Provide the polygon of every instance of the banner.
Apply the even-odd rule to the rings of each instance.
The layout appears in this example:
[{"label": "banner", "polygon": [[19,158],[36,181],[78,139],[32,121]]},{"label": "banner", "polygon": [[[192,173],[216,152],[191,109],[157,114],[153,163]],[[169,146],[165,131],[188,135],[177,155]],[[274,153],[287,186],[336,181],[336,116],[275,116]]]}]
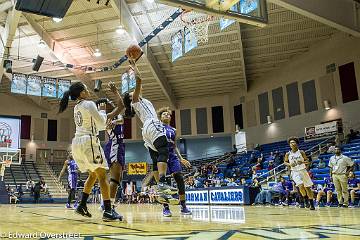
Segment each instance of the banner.
[{"label": "banner", "polygon": [[185,194],[186,198],[186,202],[189,204],[209,204],[209,191],[207,190],[187,190]]},{"label": "banner", "polygon": [[338,132],[338,122],[336,121],[332,121],[334,122],[323,123],[325,124],[320,124],[315,126],[307,127],[305,129],[305,140],[310,140],[329,137],[337,134]]},{"label": "banner", "polygon": [[147,171],[147,163],[145,162],[139,162],[137,163],[128,163],[128,175],[146,175]]},{"label": "banner", "polygon": [[243,188],[234,188],[230,189],[211,189],[209,192],[210,200],[210,204],[244,204],[244,199]]},{"label": "banner", "polygon": [[235,142],[238,154],[240,152],[245,152],[247,150],[246,145],[246,133],[244,132],[237,132],[235,135]]}]

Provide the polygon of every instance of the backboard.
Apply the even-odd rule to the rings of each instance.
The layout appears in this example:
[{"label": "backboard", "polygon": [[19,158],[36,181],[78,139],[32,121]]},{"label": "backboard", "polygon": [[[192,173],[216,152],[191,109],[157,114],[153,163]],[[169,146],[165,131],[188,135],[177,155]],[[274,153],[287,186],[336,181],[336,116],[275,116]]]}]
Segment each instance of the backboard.
[{"label": "backboard", "polygon": [[0,147],[0,164],[4,164],[8,165],[11,164],[20,165],[21,163],[21,149],[17,149],[2,147]]},{"label": "backboard", "polygon": [[233,19],[239,22],[261,27],[266,26],[268,21],[267,14],[266,0],[159,0],[161,3],[172,6],[181,8],[187,10],[192,10],[196,12],[200,12],[205,13],[209,15],[223,17],[227,19]]}]

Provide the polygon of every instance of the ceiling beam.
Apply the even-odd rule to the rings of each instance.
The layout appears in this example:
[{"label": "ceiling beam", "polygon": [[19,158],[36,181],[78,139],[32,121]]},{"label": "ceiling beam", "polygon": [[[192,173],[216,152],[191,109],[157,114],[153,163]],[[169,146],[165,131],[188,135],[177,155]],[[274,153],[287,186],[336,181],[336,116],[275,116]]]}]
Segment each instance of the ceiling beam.
[{"label": "ceiling beam", "polygon": [[[144,50],[145,60],[149,65],[152,72],[156,80],[159,84],[164,94],[169,101],[173,108],[177,108],[177,104],[175,96],[168,81],[166,77],[162,71],[151,49],[146,45]],[[130,10],[127,4],[124,0],[111,0],[111,4],[115,11],[119,16],[121,18],[121,22],[124,27],[130,36],[134,36],[139,43],[144,37],[142,32],[138,25],[131,14]]]},{"label": "ceiling beam", "polygon": [[240,23],[237,22],[235,23],[237,28],[239,41],[239,49],[241,52],[241,65],[239,65],[239,69],[241,70],[242,74],[242,78],[241,82],[244,82],[244,91],[247,92],[248,88],[247,86],[246,69],[244,53],[244,51],[242,39],[241,28]]},{"label": "ceiling beam", "polygon": [[278,5],[295,12],[320,22],[329,26],[350,34],[356,37],[360,37],[360,3],[355,1],[345,0],[318,0],[314,1],[294,0],[270,0],[268,1]]},{"label": "ceiling beam", "polygon": [[[65,63],[70,63],[76,65],[80,65],[62,45],[51,37],[50,34],[45,31],[40,24],[39,24],[32,18],[31,14],[23,13],[23,15],[29,24],[33,29],[39,36],[42,36],[43,41],[46,43],[50,50],[60,62]],[[93,89],[93,80],[83,71],[76,69],[69,68],[69,69],[76,77],[78,79],[88,86],[89,91],[95,94],[92,89]]]},{"label": "ceiling beam", "polygon": [[4,69],[3,64],[5,59],[10,55],[10,51],[12,44],[17,28],[20,18],[21,12],[17,11],[14,7],[13,9],[9,11],[7,17],[6,22],[3,33],[1,36],[1,40],[2,42],[0,45],[0,52],[2,52],[1,57],[2,58],[0,66],[0,82],[1,84],[1,80],[4,73]]}]

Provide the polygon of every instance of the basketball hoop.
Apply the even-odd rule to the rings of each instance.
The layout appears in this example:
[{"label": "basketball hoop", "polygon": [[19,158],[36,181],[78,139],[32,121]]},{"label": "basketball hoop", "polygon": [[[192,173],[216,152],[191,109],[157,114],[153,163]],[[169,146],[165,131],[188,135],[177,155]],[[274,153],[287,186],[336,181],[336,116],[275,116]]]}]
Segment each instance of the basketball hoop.
[{"label": "basketball hoop", "polygon": [[208,41],[208,29],[210,22],[215,18],[213,17],[203,13],[199,13],[188,10],[184,10],[186,11],[183,11],[180,17],[181,20],[185,26],[189,29],[191,33],[195,35],[199,43],[207,43]]}]

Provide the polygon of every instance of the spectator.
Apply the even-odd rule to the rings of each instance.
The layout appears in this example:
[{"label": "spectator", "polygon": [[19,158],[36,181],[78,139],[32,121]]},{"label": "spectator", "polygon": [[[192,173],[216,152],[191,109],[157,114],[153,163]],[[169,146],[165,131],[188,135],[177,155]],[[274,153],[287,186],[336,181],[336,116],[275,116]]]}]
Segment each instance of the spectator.
[{"label": "spectator", "polygon": [[41,185],[40,180],[39,182],[35,184],[34,189],[34,201],[35,203],[39,203],[40,196],[41,190]]},{"label": "spectator", "polygon": [[17,189],[18,195],[20,199],[21,199],[21,198],[24,194],[22,188],[22,184],[20,184]]},{"label": "spectator", "polygon": [[319,206],[320,206],[320,202],[322,197],[326,195],[326,207],[331,207],[331,202],[334,190],[335,190],[334,184],[332,183],[330,178],[326,178],[325,181],[324,185],[318,184],[319,185],[313,187],[317,187],[316,188],[315,192],[317,192],[316,200],[316,204]]},{"label": "spectator", "polygon": [[268,190],[262,190],[256,197],[255,201],[255,205],[258,204],[272,205],[272,199],[275,195],[280,197],[280,201],[285,194],[285,190],[284,185],[285,181],[283,177],[281,177],[280,181],[273,186]]},{"label": "spectator", "polygon": [[350,202],[349,207],[354,207],[355,201],[355,197],[356,195],[360,195],[360,179],[356,178],[354,174],[355,173],[351,171],[350,173],[349,171],[349,177],[348,182],[349,188],[348,188],[350,192],[350,197],[351,201]]},{"label": "spectator", "polygon": [[256,170],[262,170],[263,169],[263,165],[262,158],[261,157],[257,159],[257,162],[255,166]]},{"label": "spectator", "polygon": [[353,140],[356,139],[357,135],[359,135],[359,131],[355,131],[352,129],[350,129],[350,133],[346,136],[346,143],[348,143]]},{"label": "spectator", "polygon": [[[283,203],[285,206],[290,204],[292,202],[289,200],[295,200],[297,195],[297,188],[295,186],[295,182],[290,180],[286,180],[285,181],[283,185],[285,190],[285,201]],[[288,178],[290,179],[290,177]]]},{"label": "spectator", "polygon": [[42,176],[40,182],[41,188],[41,192],[46,193],[48,192],[48,188],[46,183],[45,182],[44,178]]},{"label": "spectator", "polygon": [[317,167],[318,169],[322,169],[326,168],[326,164],[322,158],[319,158],[319,162]]},{"label": "spectator", "polygon": [[238,150],[237,149],[236,144],[233,144],[233,151],[230,153],[235,154],[236,154]]},{"label": "spectator", "polygon": [[245,178],[241,178],[240,185],[243,186],[247,186],[247,183]]},{"label": "spectator", "polygon": [[262,151],[262,150],[261,146],[259,145],[261,144],[256,144],[255,148],[253,149],[260,152]]},{"label": "spectator", "polygon": [[270,162],[270,161],[274,161],[275,160],[275,156],[273,152],[269,153],[271,154],[265,159]]},{"label": "spectator", "polygon": [[257,160],[254,154],[252,153],[251,152],[249,159],[249,163],[252,164],[257,162]]},{"label": "spectator", "polygon": [[31,176],[26,183],[26,189],[28,192],[29,190],[32,196],[34,192],[34,190],[35,183],[31,178]]},{"label": "spectator", "polygon": [[227,184],[227,186],[239,186],[234,182],[234,178],[231,178]]},{"label": "spectator", "polygon": [[8,191],[9,197],[10,204],[11,203],[16,203],[14,204],[18,203],[19,199],[18,201],[18,198],[15,193],[14,189],[11,188],[9,192]]},{"label": "spectator", "polygon": [[331,153],[334,154],[335,152],[335,144],[336,146],[335,142],[331,142],[333,143],[330,143],[330,145],[327,151],[327,153]]},{"label": "spectator", "polygon": [[272,171],[270,170],[274,169],[275,165],[274,167],[274,161],[272,161],[274,160],[270,161],[268,167],[268,171]]}]

